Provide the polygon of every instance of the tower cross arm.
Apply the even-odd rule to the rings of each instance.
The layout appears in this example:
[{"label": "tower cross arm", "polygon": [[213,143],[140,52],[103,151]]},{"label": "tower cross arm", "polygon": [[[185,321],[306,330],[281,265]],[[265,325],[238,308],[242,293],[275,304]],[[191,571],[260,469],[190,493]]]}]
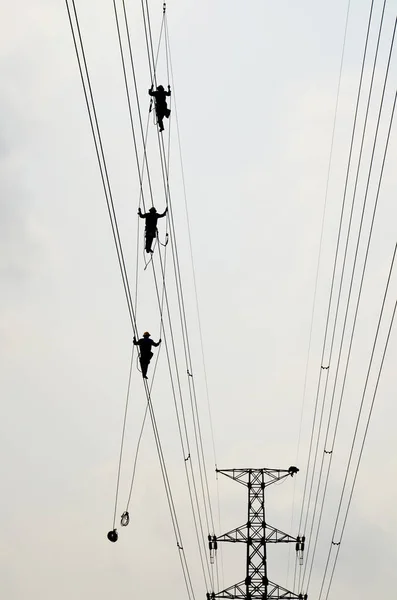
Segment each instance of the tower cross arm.
[{"label": "tower cross arm", "polygon": [[268,580],[267,600],[307,600],[307,594],[303,595],[304,594],[297,594],[286,589]]},{"label": "tower cross arm", "polygon": [[[297,594],[282,587],[268,580],[267,585],[267,591],[266,600],[307,600],[307,595]],[[213,598],[220,598],[232,600],[247,600],[246,581],[242,581],[211,596]],[[263,600],[264,587],[258,585],[257,593],[254,592],[251,596],[251,600]]]},{"label": "tower cross arm", "polygon": [[241,542],[246,543],[249,541],[253,543],[296,543],[298,539],[286,533],[267,524],[265,526],[265,538],[263,535],[263,527],[255,523],[250,525],[250,533],[248,538],[248,529],[247,524],[243,525],[223,534],[217,538],[217,542],[225,542],[236,543]]}]

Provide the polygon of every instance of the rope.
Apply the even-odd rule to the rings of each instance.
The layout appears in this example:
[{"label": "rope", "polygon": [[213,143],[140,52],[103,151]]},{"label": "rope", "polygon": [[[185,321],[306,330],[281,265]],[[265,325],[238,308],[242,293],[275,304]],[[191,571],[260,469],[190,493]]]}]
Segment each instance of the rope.
[{"label": "rope", "polygon": [[[115,501],[113,523],[113,529],[115,528],[121,471],[125,434],[129,403],[132,363],[133,365],[134,345],[132,345],[132,350],[129,375],[126,402],[125,406],[121,438],[119,460],[117,475]],[[122,49],[122,45],[120,29],[117,10],[115,1],[113,1],[113,5],[117,29],[119,45],[121,52],[124,79],[127,98],[131,129],[133,134],[135,152],[138,161],[137,147],[134,127],[133,122],[131,102],[129,91],[125,65]],[[139,220],[138,218],[137,237],[136,271],[135,284],[135,318],[136,320],[138,285],[138,258],[139,236]],[[146,146],[144,149],[144,156],[142,162],[142,166],[137,165],[139,169],[140,174],[139,178],[140,182],[139,207],[143,194],[143,173],[145,161]],[[157,60],[163,29],[163,20],[162,22],[159,40],[156,60]],[[146,138],[148,133],[149,115],[146,130]],[[123,1],[124,9],[125,11],[125,6]],[[137,371],[140,371],[139,366]],[[145,270],[147,266],[145,264]]]}]

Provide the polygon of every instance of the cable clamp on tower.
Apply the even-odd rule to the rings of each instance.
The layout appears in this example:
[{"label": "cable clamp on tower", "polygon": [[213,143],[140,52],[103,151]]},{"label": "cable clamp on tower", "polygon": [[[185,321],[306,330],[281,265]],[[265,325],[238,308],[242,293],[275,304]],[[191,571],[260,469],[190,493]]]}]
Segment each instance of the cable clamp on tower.
[{"label": "cable clamp on tower", "polygon": [[215,535],[208,535],[209,546],[210,556],[210,564],[214,564],[214,562],[217,550],[217,539]]},{"label": "cable clamp on tower", "polygon": [[296,547],[297,559],[298,557],[299,565],[302,566],[303,564],[303,555],[305,544],[305,536],[300,537],[299,535],[297,538]]}]

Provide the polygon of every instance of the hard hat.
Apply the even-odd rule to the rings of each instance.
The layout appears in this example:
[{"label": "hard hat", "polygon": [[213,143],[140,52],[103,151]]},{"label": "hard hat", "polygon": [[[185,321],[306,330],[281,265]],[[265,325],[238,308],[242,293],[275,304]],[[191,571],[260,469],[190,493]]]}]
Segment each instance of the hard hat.
[{"label": "hard hat", "polygon": [[149,210],[149,212],[156,212],[156,208],[155,207],[151,207]]},{"label": "hard hat", "polygon": [[157,86],[157,90],[164,90],[164,87],[162,85],[158,85],[160,86]]},{"label": "hard hat", "polygon": [[143,333],[143,336],[146,337],[150,337],[151,334],[150,333],[146,331],[146,332]]}]

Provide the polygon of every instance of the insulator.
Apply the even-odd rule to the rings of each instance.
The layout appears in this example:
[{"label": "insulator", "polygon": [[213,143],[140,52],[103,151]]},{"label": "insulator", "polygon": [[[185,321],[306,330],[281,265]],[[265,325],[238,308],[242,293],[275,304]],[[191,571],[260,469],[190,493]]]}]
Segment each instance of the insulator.
[{"label": "insulator", "polygon": [[302,536],[301,540],[304,544],[305,540],[305,536]]},{"label": "insulator", "polygon": [[217,551],[218,547],[218,545],[215,537],[215,540],[213,544],[214,550]]},{"label": "insulator", "polygon": [[289,474],[292,476],[300,471],[299,470],[298,468],[294,466],[290,466],[288,470]]},{"label": "insulator", "polygon": [[122,514],[120,524],[121,522],[121,526],[128,526],[128,525],[130,521],[129,515],[128,511],[126,511]]},{"label": "insulator", "polygon": [[207,592],[206,595],[207,600],[210,600],[211,596],[210,593]]},{"label": "insulator", "polygon": [[116,542],[118,539],[118,534],[116,529],[109,531],[107,535],[108,540],[112,542]]},{"label": "insulator", "polygon": [[296,552],[298,552],[300,548],[300,544],[298,541],[296,544]]}]

